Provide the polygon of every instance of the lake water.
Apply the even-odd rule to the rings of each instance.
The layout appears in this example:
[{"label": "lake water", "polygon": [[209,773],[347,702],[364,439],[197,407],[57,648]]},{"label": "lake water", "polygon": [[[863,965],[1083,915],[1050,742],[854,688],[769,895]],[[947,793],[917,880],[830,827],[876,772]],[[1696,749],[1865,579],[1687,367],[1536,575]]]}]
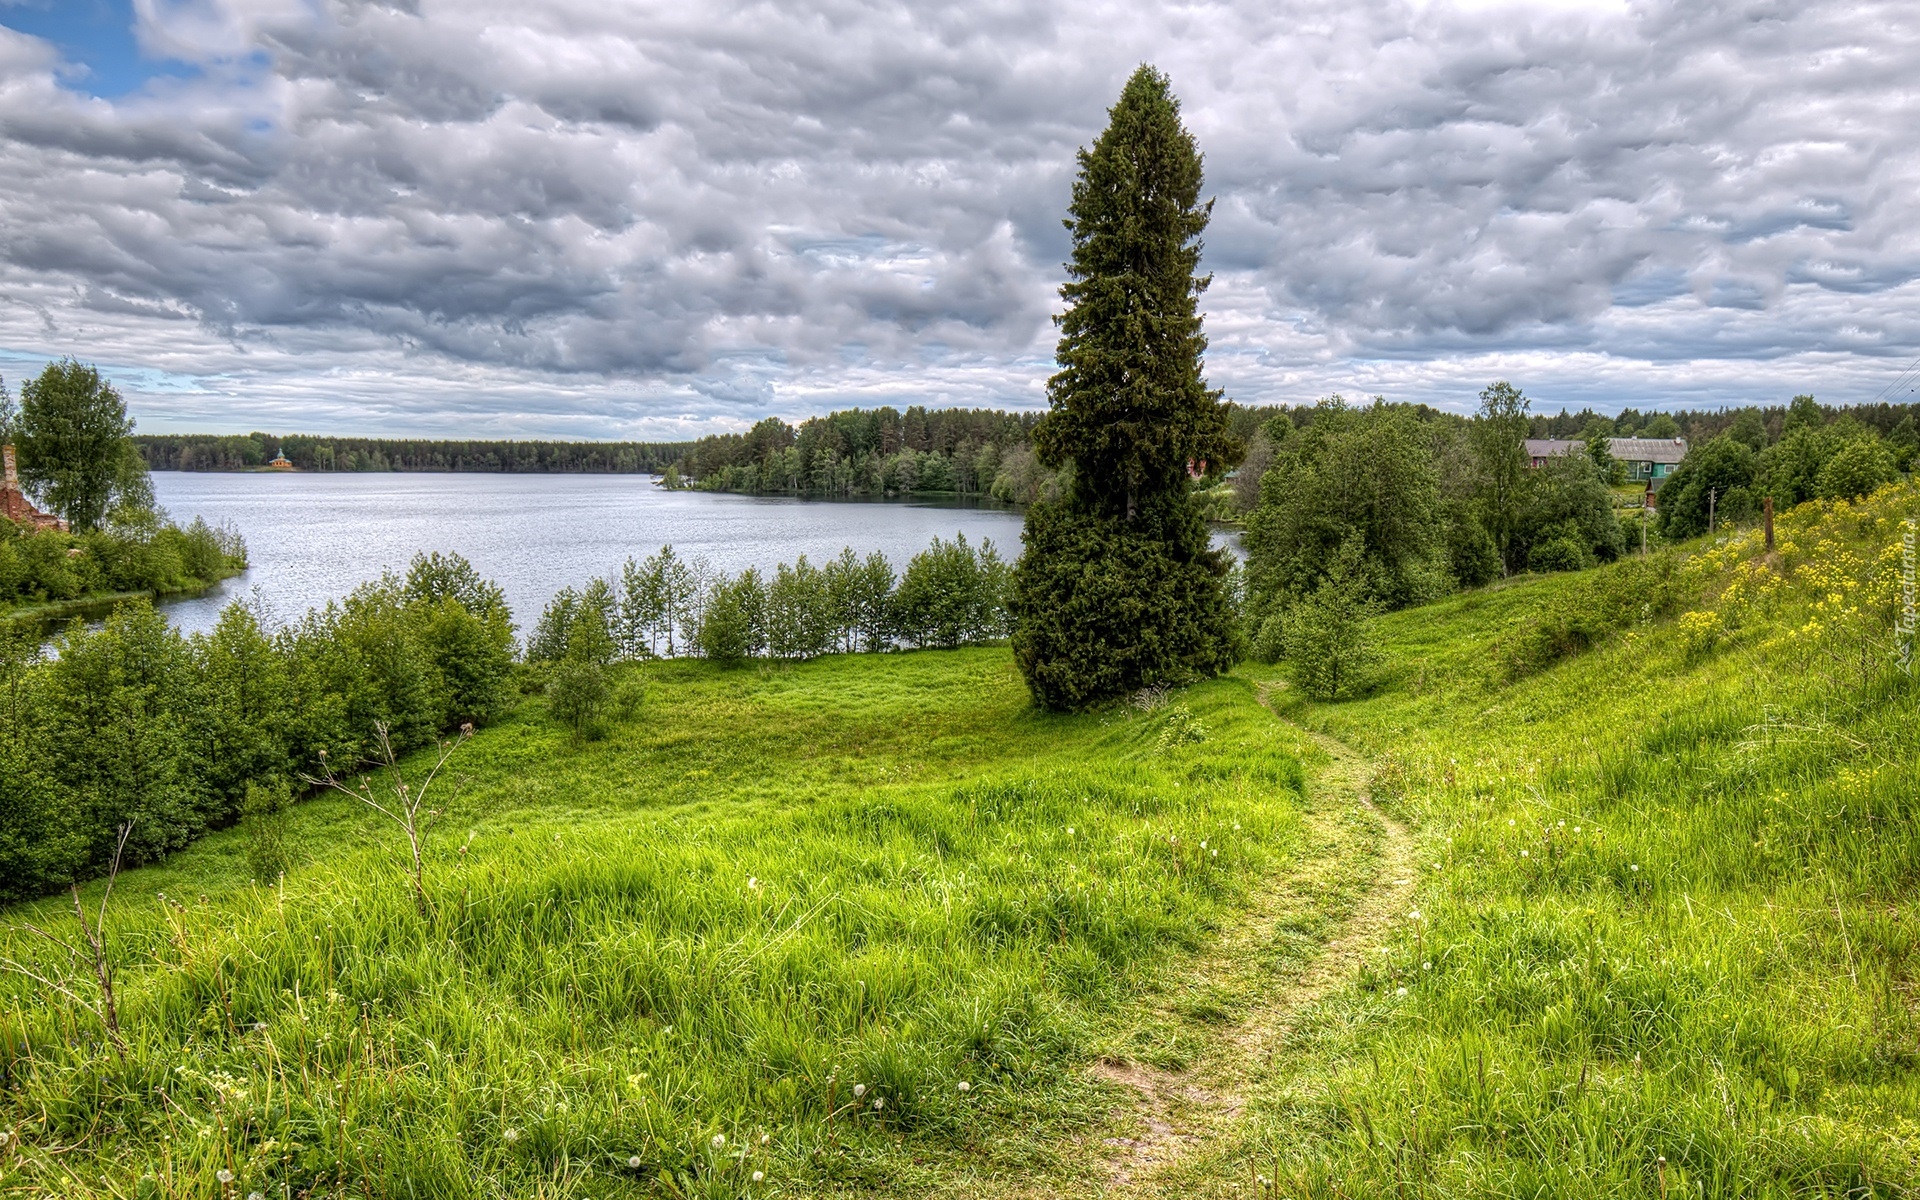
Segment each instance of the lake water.
[{"label": "lake water", "polygon": [[848,545],[861,555],[879,550],[899,569],[936,537],[989,541],[1010,561],[1020,553],[1021,511],[1000,506],[931,502],[826,501],[665,490],[639,475],[155,472],[155,497],[176,521],[231,522],[247,540],[251,568],[202,596],[164,603],[168,617],[186,632],[211,630],[220,610],[236,596],[256,595],[278,621],[290,621],[388,570],[402,571],[419,551],[458,552],[503,588],[518,625],[529,629],[556,590],[600,576],[616,576],[626,558],[644,559],[665,544],[732,574],[753,565],[766,572],[803,554],[818,565]]},{"label": "lake water", "polygon": [[850,545],[861,555],[878,550],[899,569],[935,537],[991,540],[1006,558],[1018,557],[1022,514],[1014,509],[933,503],[831,502],[663,490],[648,477],[631,475],[366,474],[156,472],[152,477],[157,500],[183,525],[198,514],[213,523],[230,521],[247,540],[251,568],[202,596],[165,603],[166,614],[185,631],[210,630],[221,608],[233,598],[255,592],[276,618],[287,622],[389,569],[403,571],[416,552],[456,551],[503,587],[519,626],[529,628],[552,595],[563,586],[579,586],[595,575],[615,575],[627,557],[644,558],[665,544],[731,573],[755,565],[764,571],[804,554],[817,564]]}]

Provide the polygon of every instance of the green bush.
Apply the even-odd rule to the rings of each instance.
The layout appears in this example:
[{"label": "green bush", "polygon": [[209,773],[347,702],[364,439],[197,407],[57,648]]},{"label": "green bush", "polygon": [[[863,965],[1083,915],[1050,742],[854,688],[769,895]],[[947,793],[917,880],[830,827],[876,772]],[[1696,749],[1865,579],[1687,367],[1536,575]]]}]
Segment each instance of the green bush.
[{"label": "green bush", "polygon": [[803,660],[832,652],[838,644],[841,626],[832,585],[834,580],[828,573],[812,566],[803,554],[795,564],[780,563],[767,590],[766,616],[768,652],[775,658]]},{"label": "green bush", "polygon": [[561,589],[547,605],[528,640],[527,657],[533,661],[558,661],[565,658],[582,658],[603,664],[612,661],[619,649],[614,630],[619,627],[618,604],[607,581],[594,579],[580,592],[568,586]]},{"label": "green bush", "polygon": [[[386,725],[399,752],[425,744],[445,729],[494,716],[508,702],[513,678],[511,619],[496,588],[479,580],[461,559],[417,562],[406,581],[388,575],[270,635],[241,601],[227,606],[212,631],[184,638],[145,599],[122,604],[96,629],[77,621],[55,639],[52,656],[39,657],[37,640],[10,639],[0,657],[0,900],[34,896],[106,867],[116,829],[132,821],[126,863],[136,865],[172,853],[208,831],[244,818],[255,833],[266,819],[261,790],[303,775],[351,771],[374,755],[376,726]],[[36,542],[35,537],[0,543],[8,547]]]},{"label": "green bush", "polygon": [[1280,620],[1281,648],[1296,683],[1305,693],[1317,699],[1332,700],[1364,690],[1371,670],[1382,660],[1371,633],[1371,620],[1380,609],[1369,582],[1365,549],[1357,537],[1343,543],[1323,579],[1311,593],[1289,606]]},{"label": "green bush", "polygon": [[1582,654],[1606,637],[1636,624],[1670,613],[1682,594],[1676,560],[1671,552],[1621,561],[1590,572],[1567,587],[1548,593],[1549,597],[1523,616],[1495,648],[1502,673],[1509,681],[1529,676],[1563,659]]},{"label": "green bush", "polygon": [[1685,459],[1661,487],[1656,517],[1658,530],[1668,538],[1687,538],[1706,532],[1710,514],[1716,522],[1723,517],[1738,521],[1757,508],[1752,491],[1759,473],[1759,458],[1746,443],[1724,435],[1690,451]]},{"label": "green bush", "polygon": [[1874,438],[1861,438],[1846,442],[1822,465],[1816,477],[1816,492],[1820,499],[1857,499],[1898,478],[1892,456],[1885,444]]},{"label": "green bush", "polygon": [[1577,536],[1564,533],[1557,534],[1534,544],[1528,552],[1528,565],[1530,570],[1542,573],[1582,570],[1593,565],[1593,556],[1584,541]]},{"label": "green bush", "polygon": [[759,655],[766,647],[767,592],[756,568],[749,568],[738,577],[718,581],[711,588],[695,634],[695,646],[703,657],[726,663],[738,662]]},{"label": "green bush", "polygon": [[561,659],[553,668],[548,679],[547,689],[550,709],[555,718],[579,740],[597,740],[605,735],[605,723],[613,696],[605,666],[588,658]]},{"label": "green bush", "polygon": [[286,823],[285,811],[291,803],[290,789],[283,781],[270,784],[249,781],[241,808],[242,822],[246,836],[246,860],[250,877],[263,883],[272,883],[291,866],[285,839]]},{"label": "green bush", "polygon": [[200,589],[245,569],[247,562],[244,541],[230,529],[215,528],[198,519],[185,530],[170,524],[114,525],[102,530],[78,535],[51,531],[28,531],[0,517],[0,606],[80,599],[97,592],[149,592],[162,595]]},{"label": "green bush", "polygon": [[915,646],[953,647],[989,642],[1007,635],[1005,595],[1008,570],[989,541],[971,548],[962,534],[950,543],[936,537],[929,549],[913,556],[893,598],[894,626],[900,636]]}]

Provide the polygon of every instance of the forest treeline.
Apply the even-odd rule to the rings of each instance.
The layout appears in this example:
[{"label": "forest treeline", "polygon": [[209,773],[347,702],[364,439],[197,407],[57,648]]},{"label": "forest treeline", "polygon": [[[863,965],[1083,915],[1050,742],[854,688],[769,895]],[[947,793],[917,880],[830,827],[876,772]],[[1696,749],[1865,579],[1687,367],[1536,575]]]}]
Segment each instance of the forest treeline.
[{"label": "forest treeline", "polygon": [[[669,475],[669,483],[725,492],[834,498],[956,494],[1026,505],[1057,490],[1056,473],[1038,465],[1031,447],[1038,412],[913,407],[842,410],[792,423],[768,416],[744,433],[712,435],[692,442],[559,442],[354,438],[262,433],[135,435],[132,441],[150,470],[233,471],[263,468],[279,453],[302,471],[425,471],[527,473],[637,473]],[[1730,409],[1596,413],[1589,409],[1528,416],[1526,437],[1581,438],[1604,426],[1608,437],[1682,437],[1698,444],[1741,424],[1776,440],[1787,422],[1787,405]],[[1254,406],[1223,403],[1232,432],[1246,444],[1275,417],[1301,428],[1312,423],[1317,406]],[[1845,418],[1890,437],[1914,406],[1882,404],[1821,410],[1831,419]],[[1424,421],[1448,416],[1426,405],[1409,406]],[[1225,498],[1209,515],[1227,519],[1237,511]],[[1209,463],[1209,482],[1218,483],[1226,472]]]},{"label": "forest treeline", "polygon": [[[1040,464],[1033,449],[1033,431],[1040,413],[974,409],[929,409],[915,405],[902,412],[891,407],[837,411],[792,425],[777,417],[766,418],[744,433],[702,437],[675,464],[675,481],[706,490],[829,498],[958,495],[1025,505],[1059,492],[1059,474]],[[1244,437],[1283,409],[1225,404],[1230,424]]]},{"label": "forest treeline", "polygon": [[233,471],[263,468],[278,455],[284,455],[295,470],[323,472],[661,473],[689,450],[689,443],[509,441],[351,438],[253,432],[242,435],[185,434],[139,435],[132,439],[150,470]]},{"label": "forest treeline", "polygon": [[1014,503],[1030,502],[1044,484],[1046,475],[1034,462],[1029,442],[1037,414],[989,410],[929,409],[915,405],[902,412],[889,407],[840,411],[804,420],[796,427],[776,417],[765,418],[745,433],[702,437],[676,464],[679,476],[705,490],[821,497],[874,497],[924,493],[990,496]]}]

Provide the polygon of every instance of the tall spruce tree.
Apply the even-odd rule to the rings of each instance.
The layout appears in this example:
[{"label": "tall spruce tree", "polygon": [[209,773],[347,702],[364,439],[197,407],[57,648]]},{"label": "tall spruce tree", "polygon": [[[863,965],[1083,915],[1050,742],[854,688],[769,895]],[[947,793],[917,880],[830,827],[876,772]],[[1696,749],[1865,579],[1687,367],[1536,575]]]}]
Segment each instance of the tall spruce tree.
[{"label": "tall spruce tree", "polygon": [[1202,162],[1165,75],[1143,64],[1126,83],[1105,132],[1081,153],[1067,226],[1074,237],[1057,355],[1062,369],[1049,380],[1050,411],[1035,428],[1035,447],[1044,465],[1063,470],[1069,481],[1060,499],[1030,507],[1011,600],[1014,653],[1037,703],[1050,708],[1077,709],[1141,688],[1217,673],[1237,657],[1237,630],[1225,586],[1228,556],[1210,549],[1207,525],[1191,501],[1190,468],[1231,465],[1241,454],[1216,393],[1204,384],[1200,361],[1206,345],[1196,301],[1211,279],[1195,274],[1212,203],[1201,204]]}]

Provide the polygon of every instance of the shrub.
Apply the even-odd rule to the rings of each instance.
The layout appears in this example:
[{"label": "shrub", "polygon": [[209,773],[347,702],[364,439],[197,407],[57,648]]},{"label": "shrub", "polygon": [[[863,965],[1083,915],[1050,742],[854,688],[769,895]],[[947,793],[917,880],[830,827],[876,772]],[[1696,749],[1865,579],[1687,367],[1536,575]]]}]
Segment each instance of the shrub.
[{"label": "shrub", "polygon": [[1512,680],[1531,675],[1558,661],[1584,652],[1604,638],[1633,624],[1667,614],[1676,605],[1682,589],[1674,555],[1665,552],[1648,559],[1628,559],[1596,569],[1552,592],[1546,600],[1523,617],[1494,650],[1505,678]]},{"label": "shrub", "polygon": [[951,543],[935,538],[931,546],[913,557],[893,599],[893,618],[898,634],[915,646],[953,647],[987,642],[1005,636],[1007,623],[1004,595],[1008,570],[989,541],[974,550],[961,534]]},{"label": "shrub", "polygon": [[552,668],[547,685],[549,708],[554,717],[579,740],[597,740],[605,735],[605,722],[612,697],[605,666],[589,658],[571,658],[562,660]]},{"label": "shrub", "polygon": [[765,649],[766,590],[756,569],[749,568],[737,577],[718,581],[711,588],[695,634],[694,642],[701,655],[720,662],[737,662],[757,655]]},{"label": "shrub", "polygon": [[1716,521],[1723,517],[1738,520],[1756,507],[1751,490],[1758,476],[1759,458],[1746,443],[1724,435],[1692,450],[1661,488],[1657,515],[1658,529],[1666,536],[1676,539],[1690,537],[1706,532],[1710,513]]},{"label": "shrub", "polygon": [[595,579],[582,592],[566,586],[557,592],[545,609],[528,640],[527,657],[534,661],[557,661],[569,657],[590,659],[603,665],[612,661],[618,648],[614,633],[619,624],[618,608],[611,587],[605,580]]},{"label": "shrub", "polygon": [[1891,454],[1885,445],[1876,438],[1860,438],[1847,442],[1836,450],[1818,470],[1815,487],[1817,496],[1822,499],[1854,499],[1870,494],[1883,484],[1894,481],[1898,476]]},{"label": "shrub", "polygon": [[[9,638],[0,647],[0,899],[34,896],[106,865],[118,827],[132,821],[126,865],[154,860],[237,818],[247,825],[256,877],[277,875],[270,843],[283,780],[324,772],[323,758],[348,771],[372,756],[383,725],[399,751],[423,744],[441,730],[499,711],[513,679],[511,619],[495,587],[478,580],[464,561],[448,557],[404,582],[389,575],[269,636],[244,602],[229,604],[211,632],[185,639],[144,600],[121,604],[98,629],[76,623],[58,637],[53,658],[37,658],[37,639]],[[0,541],[0,548],[41,540]]]},{"label": "shrub", "polygon": [[1168,707],[1156,744],[1159,751],[1163,753],[1173,748],[1201,743],[1208,737],[1210,730],[1205,724],[1197,719],[1185,704]]},{"label": "shrub", "polygon": [[1530,569],[1541,573],[1580,570],[1593,565],[1593,558],[1586,545],[1575,537],[1560,535],[1534,545],[1529,552],[1528,563]]},{"label": "shrub", "polygon": [[809,563],[803,554],[794,565],[780,564],[767,591],[766,614],[766,637],[768,652],[774,657],[786,659],[805,659],[832,652],[835,648],[839,632],[834,597],[827,574]]},{"label": "shrub", "polygon": [[1285,657],[1300,688],[1317,699],[1332,700],[1363,688],[1367,671],[1383,659],[1372,639],[1371,620],[1378,608],[1367,577],[1365,551],[1357,538],[1350,538],[1341,548],[1326,576],[1311,594],[1289,606],[1281,621],[1281,638]]},{"label": "shrub", "polygon": [[[1379,405],[1356,409],[1334,398],[1316,407],[1313,423],[1283,443],[1261,485],[1261,504],[1248,520],[1246,539],[1253,589],[1263,603],[1281,605],[1310,591],[1344,542],[1357,538],[1367,549],[1366,578],[1374,598],[1395,608],[1440,594],[1446,587],[1447,516],[1439,504],[1431,435],[1410,411]],[[1457,532],[1470,541],[1478,523]]]},{"label": "shrub", "polygon": [[1724,632],[1722,618],[1718,612],[1707,610],[1685,612],[1675,621],[1675,631],[1683,652],[1690,660],[1704,657],[1717,644]]},{"label": "shrub", "polygon": [[241,807],[242,821],[246,837],[246,860],[250,878],[268,883],[278,878],[291,864],[285,841],[285,810],[291,805],[291,794],[287,783],[278,782],[268,785],[250,781]]}]

